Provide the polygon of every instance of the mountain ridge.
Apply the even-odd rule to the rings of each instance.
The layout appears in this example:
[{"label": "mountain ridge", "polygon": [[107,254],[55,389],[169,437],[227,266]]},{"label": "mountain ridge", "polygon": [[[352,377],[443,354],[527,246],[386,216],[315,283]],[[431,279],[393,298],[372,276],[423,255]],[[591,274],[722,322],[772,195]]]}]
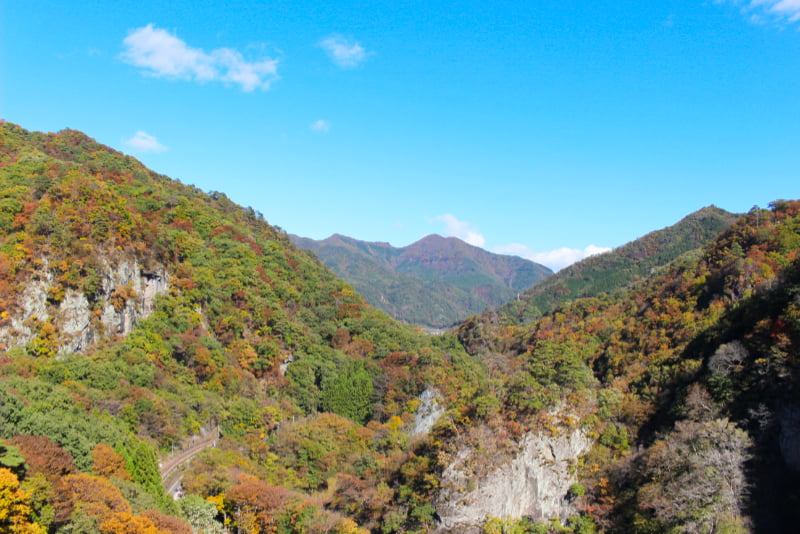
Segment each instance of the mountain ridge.
[{"label": "mountain ridge", "polygon": [[[410,446],[404,429],[414,416],[416,399],[430,386],[451,409],[472,396],[482,371],[452,335],[427,336],[367,305],[352,287],[311,256],[292,245],[286,235],[255,210],[236,205],[221,192],[205,192],[149,170],[139,162],[72,129],[56,133],[31,132],[6,121],[0,124],[0,493],[10,489],[21,504],[12,511],[25,532],[150,533],[224,532],[226,516],[240,530],[332,532],[364,534],[393,507],[398,528],[419,530],[433,523],[430,492],[413,466],[429,460],[417,445]],[[218,425],[223,437],[195,457],[181,479],[187,500],[166,495],[158,469],[158,456]],[[364,491],[381,491],[381,497],[367,502],[347,493],[354,479]]]},{"label": "mountain ridge", "polygon": [[[151,534],[242,531],[356,534],[488,532],[650,534],[654,532],[789,532],[799,522],[800,477],[800,201],[777,201],[740,217],[705,244],[682,253],[657,244],[681,241],[667,232],[635,244],[626,277],[599,276],[614,289],[563,301],[532,322],[510,321],[483,330],[474,315],[457,332],[428,337],[372,308],[347,284],[252,209],[238,206],[220,192],[206,193],[163,176],[73,130],[45,135],[0,123],[0,338],[0,470],[0,491],[14,495],[14,506],[0,501],[0,511],[29,533]],[[182,474],[183,499],[165,494],[156,458],[196,440],[212,427],[222,431],[216,444],[198,453]],[[689,237],[705,240],[702,220],[713,208],[688,221]],[[376,246],[388,258],[394,250]]]},{"label": "mountain ridge", "polygon": [[552,274],[546,267],[515,256],[493,254],[456,238],[432,234],[404,247],[396,247],[384,242],[366,242],[338,234],[334,234],[328,238],[318,241],[290,235],[293,242],[301,248],[313,251],[322,261],[355,287],[370,304],[405,322],[433,329],[449,327],[470,315],[513,298],[517,293]]},{"label": "mountain ridge", "polygon": [[712,205],[702,208],[684,217],[676,223],[659,230],[655,230],[605,253],[589,257],[563,269],[548,279],[524,292],[517,301],[508,303],[498,309],[498,313],[515,321],[529,322],[539,317],[565,301],[616,290],[636,280],[651,274],[653,270],[664,266],[681,255],[704,246],[741,215],[731,213]]},{"label": "mountain ridge", "polygon": [[[490,327],[473,317],[458,332],[467,349],[486,363],[490,376],[503,377],[484,402],[511,419],[487,417],[482,437],[516,429],[515,422],[535,413],[543,426],[564,424],[556,410],[567,405],[596,437],[588,453],[581,457],[574,502],[592,521],[592,528],[611,533],[687,532],[789,532],[798,521],[798,508],[787,503],[796,501],[800,466],[800,421],[797,417],[800,370],[796,357],[800,338],[800,200],[771,202],[769,210],[757,208],[735,220],[705,246],[686,253],[645,277],[614,292],[568,300],[533,322]],[[475,440],[481,449],[497,450],[499,445]]]}]

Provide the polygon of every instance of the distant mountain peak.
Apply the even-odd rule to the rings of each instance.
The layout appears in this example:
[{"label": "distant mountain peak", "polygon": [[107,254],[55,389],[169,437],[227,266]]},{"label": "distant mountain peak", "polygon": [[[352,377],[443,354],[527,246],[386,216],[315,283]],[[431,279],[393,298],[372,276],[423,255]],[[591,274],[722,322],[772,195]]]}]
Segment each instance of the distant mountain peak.
[{"label": "distant mountain peak", "polygon": [[445,237],[438,234],[430,234],[423,237],[412,244],[433,243],[441,243],[446,242],[450,240],[464,242],[456,237]]},{"label": "distant mountain peak", "polygon": [[543,266],[518,257],[495,254],[469,244],[458,238],[431,234],[405,247],[396,248],[385,242],[366,242],[336,234],[320,242],[292,236],[296,246],[314,251],[321,261],[354,286],[370,304],[383,310],[394,317],[423,327],[438,328],[449,326],[490,306],[495,306],[514,298],[521,291],[551,275],[552,271]]}]

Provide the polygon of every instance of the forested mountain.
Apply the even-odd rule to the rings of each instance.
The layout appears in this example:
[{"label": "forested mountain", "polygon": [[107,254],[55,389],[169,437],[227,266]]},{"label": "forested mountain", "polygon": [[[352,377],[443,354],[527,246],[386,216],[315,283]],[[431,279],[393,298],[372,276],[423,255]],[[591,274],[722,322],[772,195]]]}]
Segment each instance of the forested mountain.
[{"label": "forested mountain", "polygon": [[567,267],[545,281],[530,288],[519,298],[509,302],[497,311],[506,321],[529,322],[547,313],[561,303],[583,297],[594,296],[619,289],[636,280],[649,276],[654,270],[667,264],[682,254],[706,245],[734,220],[739,217],[714,206],[709,206],[689,215],[674,225],[648,234],[607,253],[591,257]]},{"label": "forested mountain", "polygon": [[[226,532],[331,533],[457,532],[514,533],[792,532],[799,520],[800,414],[797,355],[800,351],[800,201],[778,201],[738,219],[705,247],[689,252],[615,291],[563,302],[533,322],[495,324],[489,315],[471,317],[454,335],[426,336],[372,308],[350,287],[253,210],[235,205],[221,193],[205,193],[145,169],[140,163],[71,130],[45,135],[2,122],[0,138],[0,532],[104,533]],[[165,492],[160,471],[173,449],[192,451],[192,459],[180,468],[184,496],[175,499]]]},{"label": "forested mountain", "polygon": [[[7,122],[0,124],[0,439],[0,519],[0,530],[11,532],[189,532],[189,524],[204,531],[283,532],[359,532],[391,522],[395,529],[424,529],[434,521],[427,467],[437,448],[420,439],[412,446],[406,433],[423,390],[435,384],[437,398],[454,409],[467,404],[482,380],[482,370],[451,336],[426,337],[368,306],[356,292],[252,210],[237,206],[219,192],[208,194],[147,170],[138,162],[70,129],[56,134],[33,133]],[[186,497],[176,502],[164,493],[156,460],[218,425],[224,438],[214,447],[198,455],[182,478]]]},{"label": "forested mountain", "polygon": [[[798,522],[798,470],[800,466],[800,406],[797,353],[800,348],[800,202],[775,201],[769,210],[755,209],[724,232],[704,250],[681,257],[662,271],[614,295],[604,294],[567,303],[530,325],[483,328],[478,316],[461,327],[460,336],[486,361],[491,378],[487,404],[495,407],[485,423],[491,435],[519,431],[519,421],[537,421],[541,432],[551,432],[553,407],[569,406],[570,425],[579,425],[595,442],[578,464],[579,480],[569,495],[595,527],[611,532],[790,532]],[[510,522],[503,528],[520,528],[521,523]],[[499,354],[486,347],[506,347]]]},{"label": "forested mountain", "polygon": [[302,248],[314,251],[322,262],[347,281],[371,304],[399,320],[428,328],[441,328],[454,325],[470,315],[509,301],[521,292],[551,275],[552,271],[543,266],[518,257],[494,254],[468,244],[456,238],[446,238],[436,235],[430,235],[406,247],[396,248],[386,243],[368,243],[337,234],[321,241],[292,236],[293,242]]}]

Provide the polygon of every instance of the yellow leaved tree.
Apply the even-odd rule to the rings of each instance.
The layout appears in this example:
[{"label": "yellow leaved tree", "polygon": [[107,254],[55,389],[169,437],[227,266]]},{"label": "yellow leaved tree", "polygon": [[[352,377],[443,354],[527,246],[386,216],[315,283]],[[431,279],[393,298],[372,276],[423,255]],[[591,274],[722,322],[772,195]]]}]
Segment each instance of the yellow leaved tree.
[{"label": "yellow leaved tree", "polygon": [[31,521],[30,495],[21,488],[17,476],[7,468],[0,468],[0,531],[12,534],[45,534],[43,527]]}]

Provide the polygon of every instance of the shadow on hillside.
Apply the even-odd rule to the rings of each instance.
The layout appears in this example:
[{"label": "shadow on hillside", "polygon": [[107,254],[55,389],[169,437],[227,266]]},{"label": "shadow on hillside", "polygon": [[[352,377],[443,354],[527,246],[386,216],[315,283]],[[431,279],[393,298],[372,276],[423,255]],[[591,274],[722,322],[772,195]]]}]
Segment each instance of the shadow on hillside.
[{"label": "shadow on hillside", "polygon": [[[746,512],[753,520],[753,532],[794,532],[800,522],[800,473],[788,465],[781,452],[781,435],[796,435],[794,446],[800,452],[800,417],[791,427],[781,428],[791,423],[779,415],[788,407],[796,406],[800,411],[800,366],[793,356],[800,356],[800,339],[797,331],[786,334],[790,348],[784,357],[775,359],[778,334],[774,329],[768,332],[758,331],[756,325],[766,320],[772,326],[791,301],[800,301],[800,259],[783,271],[779,280],[770,288],[742,301],[710,328],[696,336],[681,355],[681,359],[702,360],[703,365],[694,376],[684,376],[664,388],[664,396],[658,400],[659,409],[642,427],[640,437],[643,443],[650,444],[671,427],[680,416],[675,407],[682,406],[688,386],[693,383],[703,384],[727,408],[726,416],[748,431],[754,442],[753,455],[747,467],[750,486]],[[721,345],[736,340],[747,340],[749,355],[739,368],[722,382],[709,369],[709,361]],[[778,365],[764,369],[764,359],[774,358]]]}]

